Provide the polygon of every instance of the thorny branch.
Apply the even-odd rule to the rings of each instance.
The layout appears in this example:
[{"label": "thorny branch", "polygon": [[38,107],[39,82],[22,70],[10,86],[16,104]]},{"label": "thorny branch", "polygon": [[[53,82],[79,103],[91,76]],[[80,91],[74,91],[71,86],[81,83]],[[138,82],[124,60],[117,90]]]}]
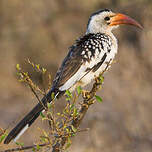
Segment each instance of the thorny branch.
[{"label": "thorny branch", "polygon": [[[71,118],[68,124],[65,129],[68,128],[70,131],[71,136],[70,137],[72,137],[72,133],[73,133],[80,132],[77,129],[78,129],[80,124],[87,112],[90,106],[95,102],[95,98],[96,92],[100,89],[103,82],[103,78],[102,76],[105,71],[107,71],[110,63],[107,63],[107,66],[103,72],[96,78],[91,90],[89,91],[82,91],[82,95],[83,99],[81,103],[80,102],[80,107],[78,111],[78,115],[71,120]],[[51,142],[49,142],[42,144],[27,146],[22,146],[19,148],[10,149],[2,151],[0,151],[1,152],[13,152],[18,151],[27,150],[35,148],[37,148],[37,146],[42,147],[48,146],[50,150],[50,147],[52,147],[52,152],[60,152],[64,150],[65,145],[68,141],[69,138],[69,134],[65,133],[65,134],[55,137],[54,136],[54,141],[50,143]],[[25,79],[26,77],[26,81],[29,85],[32,91],[35,94],[34,88],[36,87],[31,87],[35,85],[33,84],[28,76],[24,77]],[[50,124],[50,119],[51,121],[53,120],[54,122],[53,118],[48,118]],[[73,127],[78,131],[75,132],[73,129]],[[23,75],[24,75],[24,73],[20,73]],[[37,97],[36,95],[37,99],[40,99]],[[62,128],[62,125],[61,126]]]},{"label": "thorny branch", "polygon": [[[67,127],[73,132],[72,128],[70,127],[72,126],[77,129],[81,123],[81,122],[86,114],[90,106],[91,105],[93,104],[95,100],[94,101],[94,97],[97,91],[100,87],[102,84],[101,79],[100,81],[100,77],[98,77],[97,79],[96,77],[95,83],[94,83],[92,88],[91,91],[87,92],[84,92],[83,95],[83,102],[82,100],[81,105],[78,113],[79,113],[77,117],[71,121],[71,123]],[[62,151],[62,150],[68,139],[68,137],[64,136],[52,146],[52,152],[58,152]]]},{"label": "thorny branch", "polygon": [[[107,71],[109,66],[111,66],[111,59],[107,64],[107,65],[104,71],[95,79],[95,83],[94,83],[92,88],[91,91],[87,92],[83,92],[83,102],[82,100],[81,105],[78,113],[79,113],[77,117],[75,118],[77,119],[73,119],[68,127],[72,132],[74,130],[70,127],[72,126],[77,129],[81,123],[81,122],[86,114],[90,106],[91,105],[93,104],[95,100],[94,99],[95,96],[97,91],[99,90],[103,82],[103,74]],[[61,152],[68,139],[68,137],[63,136],[61,139],[52,146],[52,152]]]}]

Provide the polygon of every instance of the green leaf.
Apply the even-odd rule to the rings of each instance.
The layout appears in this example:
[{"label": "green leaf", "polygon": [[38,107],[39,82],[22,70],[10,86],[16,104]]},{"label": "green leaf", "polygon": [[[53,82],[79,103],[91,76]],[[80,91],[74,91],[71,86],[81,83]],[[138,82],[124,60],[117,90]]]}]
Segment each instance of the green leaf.
[{"label": "green leaf", "polygon": [[67,97],[66,96],[66,101],[70,101],[72,98],[72,93],[68,90],[66,90],[66,93],[65,93]]},{"label": "green leaf", "polygon": [[72,98],[68,97],[67,96],[66,101],[70,101],[70,99]]},{"label": "green leaf", "polygon": [[44,68],[42,68],[43,75],[44,74],[45,74],[47,70]]},{"label": "green leaf", "polygon": [[78,85],[77,90],[78,95],[80,95],[82,91],[82,89],[80,85],[79,87]]},{"label": "green leaf", "polygon": [[41,136],[40,138],[41,142],[45,143],[49,141],[45,138],[47,137]]},{"label": "green leaf", "polygon": [[62,113],[57,113],[58,116],[62,115],[60,114]]},{"label": "green leaf", "polygon": [[24,143],[16,142],[16,145],[20,146],[24,146]]},{"label": "green leaf", "polygon": [[70,106],[70,110],[72,110],[73,109],[75,105],[73,104],[71,105]]},{"label": "green leaf", "polygon": [[103,83],[104,79],[104,77],[102,75],[98,78],[100,78],[100,82]]},{"label": "green leaf", "polygon": [[70,98],[72,98],[72,93],[68,90],[66,90],[66,95]]},{"label": "green leaf", "polygon": [[75,132],[74,134],[73,132],[71,136],[73,137],[76,136]]},{"label": "green leaf", "polygon": [[2,143],[2,142],[5,138],[7,135],[7,133],[4,133],[0,138],[0,143]]},{"label": "green leaf", "polygon": [[36,64],[36,67],[39,71],[40,69],[40,64]]},{"label": "green leaf", "polygon": [[37,151],[36,150],[33,146],[32,151],[33,152]]},{"label": "green leaf", "polygon": [[41,112],[40,111],[40,116],[43,118],[45,118],[45,115]]},{"label": "green leaf", "polygon": [[66,151],[71,145],[71,140],[69,136],[68,139],[65,149]]},{"label": "green leaf", "polygon": [[95,97],[98,102],[102,102],[102,98],[101,97],[96,95]]},{"label": "green leaf", "polygon": [[72,124],[71,126],[72,130],[75,134],[77,131],[77,130]]},{"label": "green leaf", "polygon": [[70,132],[69,128],[66,128],[66,132],[69,133],[70,133]]},{"label": "green leaf", "polygon": [[16,64],[16,68],[18,71],[21,70],[21,69],[19,64]]},{"label": "green leaf", "polygon": [[40,148],[40,145],[36,145],[36,148],[39,152]]},{"label": "green leaf", "polygon": [[78,114],[77,108],[74,108],[73,111],[73,116],[77,116]]},{"label": "green leaf", "polygon": [[51,99],[53,100],[55,97],[55,93],[53,91],[51,94]]},{"label": "green leaf", "polygon": [[49,103],[47,103],[48,110],[49,109],[51,109],[52,105]]}]

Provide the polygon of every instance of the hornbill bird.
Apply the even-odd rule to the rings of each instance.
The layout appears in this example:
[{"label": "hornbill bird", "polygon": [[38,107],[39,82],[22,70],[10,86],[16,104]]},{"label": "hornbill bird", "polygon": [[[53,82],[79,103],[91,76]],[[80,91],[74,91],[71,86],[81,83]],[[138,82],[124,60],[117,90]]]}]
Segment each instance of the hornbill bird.
[{"label": "hornbill bird", "polygon": [[39,103],[24,117],[8,135],[3,143],[8,144],[13,138],[15,142],[33,123],[37,119],[41,112],[45,109],[44,107],[49,101],[51,104],[52,99],[51,94],[54,93],[56,99],[65,93],[66,89],[67,90],[73,91],[80,83],[82,87],[86,85],[90,82],[107,68],[107,64],[112,62],[117,52],[118,45],[116,37],[113,35],[112,30],[116,28],[121,24],[126,24],[133,25],[137,27],[142,29],[142,26],[136,21],[128,16],[119,13],[115,13],[108,9],[102,9],[92,14],[89,19],[86,32],[83,36],[76,40],[74,44],[70,47],[68,53],[57,72],[51,88],[49,92],[40,100],[44,105]]}]

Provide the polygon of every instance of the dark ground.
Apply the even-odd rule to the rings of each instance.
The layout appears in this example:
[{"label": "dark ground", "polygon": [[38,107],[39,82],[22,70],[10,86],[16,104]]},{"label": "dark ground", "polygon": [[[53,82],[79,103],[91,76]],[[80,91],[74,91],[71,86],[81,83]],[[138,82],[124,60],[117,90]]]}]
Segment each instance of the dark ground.
[{"label": "dark ground", "polygon": [[[5,128],[10,126],[9,130],[30,110],[32,106],[36,104],[35,99],[29,89],[17,81],[15,65],[18,63],[27,71],[31,72],[35,81],[41,84],[40,76],[32,71],[25,61],[28,58],[34,62],[39,63],[48,69],[53,76],[65,55],[67,54],[67,49],[74,41],[77,38],[85,32],[86,25],[89,15],[93,12],[101,8],[111,8],[116,12],[124,13],[138,20],[144,27],[144,31],[128,26],[123,26],[114,33],[119,40],[119,52],[116,58],[116,63],[112,65],[111,69],[105,76],[104,86],[101,92],[97,93],[103,98],[103,103],[97,103],[91,107],[82,123],[81,128],[91,128],[88,132],[81,133],[74,138],[72,145],[69,151],[74,152],[150,152],[152,151],[152,63],[152,49],[151,45],[152,41],[152,0],[104,0],[82,0],[77,0],[73,1],[67,0],[21,0],[0,0],[0,78],[1,82],[0,87],[0,94],[1,98],[0,103],[0,127]],[[28,145],[38,140],[40,133],[38,127],[48,128],[46,123],[42,123],[40,119],[21,137],[20,141]],[[0,151],[15,146],[13,143],[8,146],[0,144]],[[58,101],[59,110],[62,106],[59,100]]]}]

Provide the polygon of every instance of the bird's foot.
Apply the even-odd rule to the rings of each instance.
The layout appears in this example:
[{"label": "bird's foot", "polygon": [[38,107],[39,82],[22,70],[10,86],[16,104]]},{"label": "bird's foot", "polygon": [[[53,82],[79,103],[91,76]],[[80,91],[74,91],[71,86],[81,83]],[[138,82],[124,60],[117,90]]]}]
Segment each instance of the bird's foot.
[{"label": "bird's foot", "polygon": [[104,79],[104,78],[102,74],[101,74],[97,77],[95,77],[96,86],[97,85],[101,85],[103,83]]},{"label": "bird's foot", "polygon": [[84,90],[83,89],[82,94],[83,99],[87,100],[90,99],[90,92],[86,90]]}]

